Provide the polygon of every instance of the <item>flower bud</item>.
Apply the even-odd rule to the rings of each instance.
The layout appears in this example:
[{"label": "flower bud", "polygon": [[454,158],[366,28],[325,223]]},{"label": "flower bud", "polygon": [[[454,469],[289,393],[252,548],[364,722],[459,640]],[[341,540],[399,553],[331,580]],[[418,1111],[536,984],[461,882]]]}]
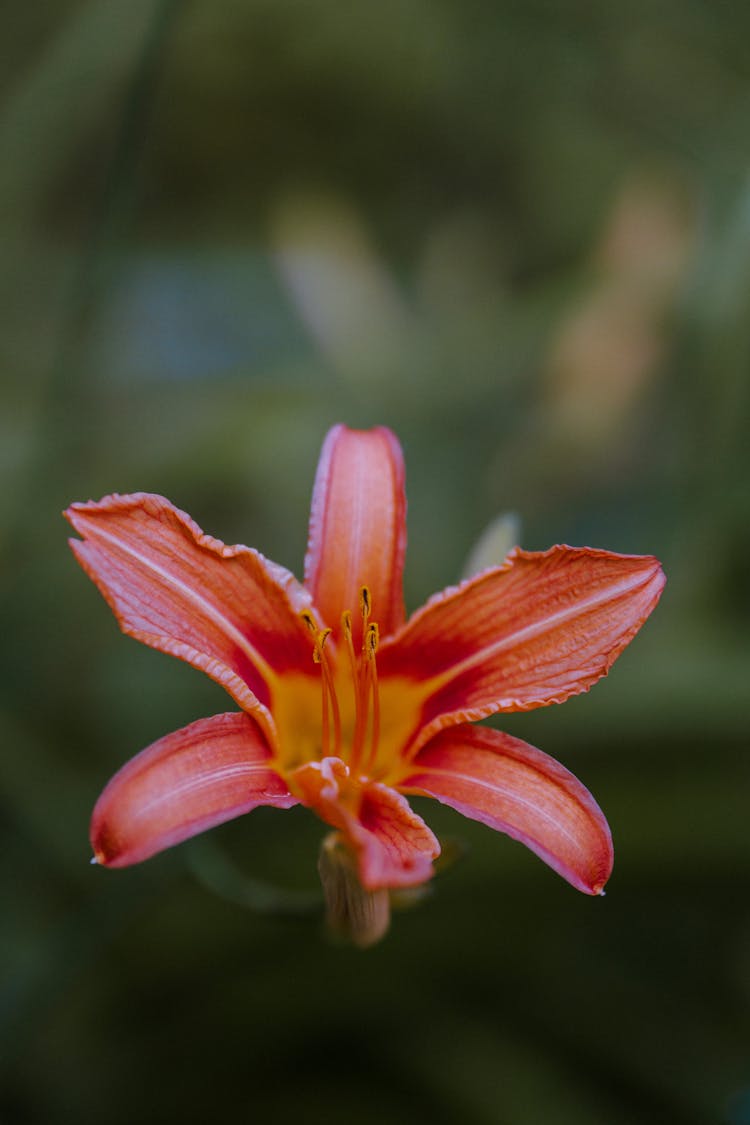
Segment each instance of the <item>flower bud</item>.
[{"label": "flower bud", "polygon": [[323,840],[319,856],[318,867],[326,904],[326,921],[331,932],[341,939],[350,941],[359,948],[366,948],[377,943],[387,932],[390,922],[390,908],[389,891],[383,888],[372,891],[365,889],[359,880],[355,859],[338,833],[331,833]]}]

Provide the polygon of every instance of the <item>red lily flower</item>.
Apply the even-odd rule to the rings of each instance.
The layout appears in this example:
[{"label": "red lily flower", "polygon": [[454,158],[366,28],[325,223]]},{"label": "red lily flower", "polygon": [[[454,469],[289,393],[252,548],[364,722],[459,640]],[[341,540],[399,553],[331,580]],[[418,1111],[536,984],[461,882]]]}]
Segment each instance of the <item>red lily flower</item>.
[{"label": "red lily flower", "polygon": [[657,559],[561,545],[540,553],[513,550],[504,563],[437,595],[406,622],[402,594],[406,510],[403,459],[396,437],[383,427],[360,433],[337,425],[324,442],[314,489],[304,584],[251,548],[226,545],[202,532],[190,518],[161,496],[139,493],[72,505],[65,514],[83,540],[70,540],[75,556],[112,608],[124,632],[194,665],[222,684],[243,710],[202,719],[153,743],[120,770],[103,791],[93,813],[91,839],[97,863],[118,868],[134,863],[259,805],[287,808],[302,802],[333,827],[366,891],[417,885],[429,879],[440,843],[405,798],[410,793],[430,796],[524,843],[581,892],[600,894],[612,868],[612,839],[602,811],[582,784],[560,764],[518,738],[469,723],[498,712],[521,711],[563,701],[603,677],[656,605],[665,580]]}]

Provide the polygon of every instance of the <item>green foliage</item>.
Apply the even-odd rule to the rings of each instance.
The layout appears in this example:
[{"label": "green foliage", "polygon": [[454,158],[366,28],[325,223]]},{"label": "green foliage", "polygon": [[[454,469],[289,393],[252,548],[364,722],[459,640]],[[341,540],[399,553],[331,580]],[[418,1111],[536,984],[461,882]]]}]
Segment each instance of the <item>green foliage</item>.
[{"label": "green foliage", "polygon": [[[3,669],[0,703],[0,876],[5,897],[0,986],[0,1117],[5,1125],[236,1120],[549,1124],[740,1125],[750,1086],[747,1056],[750,951],[747,721],[748,479],[750,9],[739,1],[650,3],[402,0],[381,5],[223,0],[208,4],[147,0],[36,1],[6,14],[0,140],[2,372],[0,530]],[[589,785],[612,820],[618,862],[605,900],[586,901],[511,842],[431,806],[430,824],[469,847],[421,905],[397,915],[388,941],[365,954],[327,944],[315,903],[319,826],[303,814],[261,811],[215,833],[232,866],[186,846],[126,873],[88,867],[88,810],[113,769],[160,734],[227,707],[223,693],[187,668],[124,640],[68,553],[59,510],[72,500],[141,489],[165,493],[217,537],[249,543],[300,573],[312,476],[323,432],[337,421],[391,424],[405,444],[410,508],[409,606],[458,578],[471,546],[498,512],[519,512],[527,549],[564,541],[660,555],[669,578],[666,596],[644,633],[592,695],[503,724],[561,759]]]}]

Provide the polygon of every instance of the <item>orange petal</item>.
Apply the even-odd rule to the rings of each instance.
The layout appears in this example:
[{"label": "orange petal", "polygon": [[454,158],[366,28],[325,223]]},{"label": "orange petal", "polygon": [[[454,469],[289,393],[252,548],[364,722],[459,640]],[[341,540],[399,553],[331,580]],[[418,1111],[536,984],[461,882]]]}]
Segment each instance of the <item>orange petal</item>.
[{"label": "orange petal", "polygon": [[410,886],[425,882],[433,873],[432,862],[440,853],[440,844],[424,822],[410,807],[406,799],[392,788],[375,781],[357,788],[349,782],[349,771],[344,762],[337,758],[326,758],[319,762],[308,763],[296,770],[290,779],[302,802],[312,808],[327,823],[340,830],[357,858],[359,879],[367,891],[384,887]]},{"label": "orange petal", "polygon": [[309,634],[298,614],[309,605],[309,596],[290,573],[263,558],[259,553],[241,545],[229,547],[206,534],[186,515],[161,496],[141,493],[127,496],[110,495],[101,501],[72,505],[64,515],[85,539],[69,541],[79,562],[106,598],[124,631],[147,644],[193,664],[221,683],[244,709],[261,711],[261,721],[271,730],[267,707],[270,701],[269,685],[276,673],[290,669],[313,675]]},{"label": "orange petal", "polygon": [[119,868],[137,863],[192,836],[263,805],[286,808],[298,803],[278,774],[269,767],[270,751],[260,727],[250,716],[241,712],[223,714],[197,721],[153,743],[124,766],[110,781],[97,802],[92,817],[90,837],[97,863]]},{"label": "orange petal", "polygon": [[411,749],[412,753],[441,727],[503,711],[522,711],[562,701],[586,689],[603,676],[655,607],[665,581],[659,562],[652,557],[620,555],[594,549],[557,546],[541,554],[515,549],[504,565],[433,598],[397,634],[382,645],[377,655],[381,683],[390,674],[422,681],[426,700],[422,715],[423,727]]},{"label": "orange petal", "polygon": [[360,589],[367,585],[372,597],[373,614],[383,636],[400,626],[404,619],[402,580],[406,535],[405,518],[404,465],[400,445],[391,431],[381,426],[368,431],[354,431],[340,424],[329,431],[322,448],[312,500],[307,557],[305,561],[305,583],[326,624],[337,629],[344,609],[354,614],[355,643],[359,645],[361,624],[358,613]]},{"label": "orange petal", "polygon": [[431,796],[470,818],[477,820],[522,842],[577,889],[592,895],[600,894],[612,871],[613,857],[611,836],[605,817],[589,792],[570,772],[546,754],[516,738],[488,728],[462,725],[441,732],[419,753],[413,764],[414,771],[399,788]]}]

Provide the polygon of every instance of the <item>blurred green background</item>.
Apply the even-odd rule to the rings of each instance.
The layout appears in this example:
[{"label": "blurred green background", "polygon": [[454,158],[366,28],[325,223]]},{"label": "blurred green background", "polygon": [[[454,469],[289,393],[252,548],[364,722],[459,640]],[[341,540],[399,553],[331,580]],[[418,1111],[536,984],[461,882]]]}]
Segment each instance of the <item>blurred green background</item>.
[{"label": "blurred green background", "polygon": [[[266,1121],[512,1125],[746,1125],[750,1120],[750,819],[747,814],[750,304],[750,9],[740,0],[615,3],[611,0],[403,0],[377,5],[294,0],[41,0],[2,7],[0,144],[2,705],[1,710],[0,1122],[4,1125]],[[455,580],[480,532],[501,511],[519,512],[527,549],[562,541],[659,555],[670,579],[659,609],[608,679],[587,695],[501,724],[561,759],[590,786],[612,822],[617,861],[606,899],[585,899],[517,845],[434,804],[419,806],[436,831],[467,846],[420,907],[397,916],[387,941],[366,954],[333,945],[322,933],[314,869],[322,827],[307,812],[262,810],[127,872],[90,868],[87,820],[97,793],[117,766],[161,734],[228,707],[224,693],[191,669],[121,637],[107,607],[70,557],[60,510],[72,500],[141,489],[164,493],[225,542],[247,542],[301,574],[310,488],[324,431],[337,421],[393,426],[405,446],[409,500],[408,607]]]}]

